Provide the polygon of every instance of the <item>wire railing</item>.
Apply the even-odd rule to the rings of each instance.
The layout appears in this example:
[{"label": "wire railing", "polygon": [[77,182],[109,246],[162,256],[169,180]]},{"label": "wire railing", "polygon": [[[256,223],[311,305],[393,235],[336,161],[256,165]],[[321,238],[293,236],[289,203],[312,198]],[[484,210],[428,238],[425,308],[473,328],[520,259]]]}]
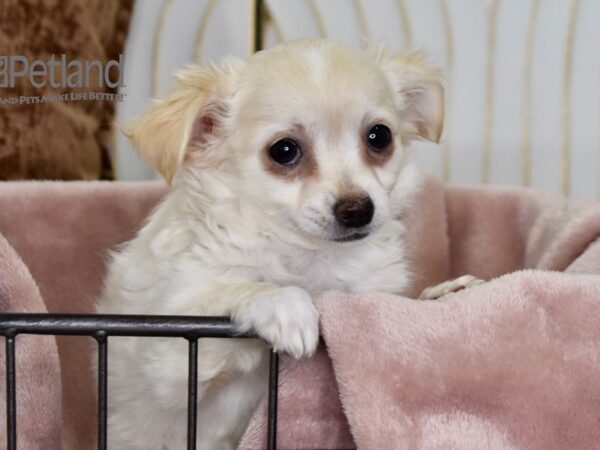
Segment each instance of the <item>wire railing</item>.
[{"label": "wire railing", "polygon": [[[257,338],[253,334],[240,334],[227,317],[123,315],[35,314],[0,314],[0,336],[4,336],[6,341],[6,372],[7,450],[17,450],[17,416],[16,387],[17,377],[15,361],[15,341],[18,334],[91,336],[98,342],[98,388],[97,418],[98,450],[107,450],[107,396],[108,390],[107,377],[109,337],[117,336],[183,338],[187,340],[189,349],[188,361],[187,450],[196,450],[198,351],[198,340],[202,338]],[[271,450],[276,450],[278,375],[278,354],[271,349],[269,374],[267,448]]]}]

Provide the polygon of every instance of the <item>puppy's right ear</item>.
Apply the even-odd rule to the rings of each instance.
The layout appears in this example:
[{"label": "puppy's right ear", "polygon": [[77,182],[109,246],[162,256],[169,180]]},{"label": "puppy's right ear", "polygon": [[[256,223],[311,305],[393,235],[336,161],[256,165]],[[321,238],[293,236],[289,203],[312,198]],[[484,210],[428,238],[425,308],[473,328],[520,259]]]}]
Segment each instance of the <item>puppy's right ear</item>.
[{"label": "puppy's right ear", "polygon": [[204,67],[193,66],[177,74],[178,89],[166,99],[153,101],[152,105],[140,116],[127,124],[123,130],[139,154],[170,183],[188,152],[201,152],[225,133],[225,124],[228,111],[228,101],[233,90],[231,76],[234,65],[229,63],[224,69],[210,64]]},{"label": "puppy's right ear", "polygon": [[372,47],[371,50],[387,77],[394,92],[403,130],[403,139],[408,142],[414,139],[424,139],[438,143],[443,129],[444,109],[444,91],[441,81],[441,72],[429,63],[421,52],[390,54],[384,45],[378,48]]}]

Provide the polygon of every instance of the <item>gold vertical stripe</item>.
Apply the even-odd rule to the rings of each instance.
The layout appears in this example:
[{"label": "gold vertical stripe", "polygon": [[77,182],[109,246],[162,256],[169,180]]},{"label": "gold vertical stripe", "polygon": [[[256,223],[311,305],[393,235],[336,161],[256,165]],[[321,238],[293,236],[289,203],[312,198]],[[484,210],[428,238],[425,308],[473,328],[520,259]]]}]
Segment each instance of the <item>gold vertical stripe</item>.
[{"label": "gold vertical stripe", "polygon": [[325,25],[324,20],[321,13],[316,0],[308,0],[308,5],[311,10],[313,16],[316,24],[319,36],[323,38],[327,36],[326,28]]},{"label": "gold vertical stripe", "polygon": [[210,0],[208,4],[202,13],[198,27],[195,35],[194,44],[194,62],[199,62],[202,56],[203,45],[207,27],[214,12],[220,0]]},{"label": "gold vertical stripe", "polygon": [[172,0],[164,0],[159,13],[159,16],[153,38],[151,59],[152,57],[151,82],[151,97],[156,97],[158,93],[158,70],[160,55],[160,44],[165,22],[170,10],[172,4]]},{"label": "gold vertical stripe", "polygon": [[267,19],[267,8],[265,0],[251,0],[251,10],[249,16],[250,21],[249,26],[250,35],[249,38],[249,54],[251,54],[261,50],[264,48],[264,42]]},{"label": "gold vertical stripe", "polygon": [[405,0],[397,0],[397,7],[399,12],[405,46],[405,48],[410,49],[412,46],[412,31]]},{"label": "gold vertical stripe", "polygon": [[368,41],[370,38],[370,34],[367,21],[366,16],[361,4],[360,0],[353,0],[353,3],[358,23],[360,30],[361,30],[362,38]]},{"label": "gold vertical stripe", "polygon": [[119,142],[121,133],[120,134],[120,129],[115,120],[111,127],[111,139],[112,147],[111,152],[112,168],[114,180],[119,180],[121,172],[119,163],[118,159],[120,152],[120,146]]},{"label": "gold vertical stripe", "polygon": [[522,186],[531,186],[531,160],[532,148],[531,137],[532,115],[532,93],[533,71],[533,53],[536,30],[536,25],[539,12],[540,0],[532,0],[529,15],[529,20],[526,41],[525,61],[524,84],[523,109],[522,155]]},{"label": "gold vertical stripe", "polygon": [[490,180],[490,171],[493,116],[494,86],[494,66],[496,47],[498,12],[500,0],[493,0],[487,12],[486,22],[487,24],[485,66],[486,73],[485,86],[484,132],[483,141],[482,164],[482,181],[487,184]]},{"label": "gold vertical stripe", "polygon": [[560,180],[561,192],[565,195],[569,195],[570,191],[570,131],[571,119],[571,89],[572,71],[573,55],[575,35],[578,13],[581,2],[580,0],[571,0],[568,22],[568,26],[565,40],[564,51],[563,79],[561,109],[561,157]]},{"label": "gold vertical stripe", "polygon": [[451,166],[450,129],[450,122],[451,118],[450,114],[452,102],[453,76],[454,56],[454,39],[450,14],[448,7],[447,0],[438,0],[439,6],[441,10],[446,48],[446,78],[444,131],[442,145],[442,172],[443,180],[447,182],[451,180],[452,173]]}]

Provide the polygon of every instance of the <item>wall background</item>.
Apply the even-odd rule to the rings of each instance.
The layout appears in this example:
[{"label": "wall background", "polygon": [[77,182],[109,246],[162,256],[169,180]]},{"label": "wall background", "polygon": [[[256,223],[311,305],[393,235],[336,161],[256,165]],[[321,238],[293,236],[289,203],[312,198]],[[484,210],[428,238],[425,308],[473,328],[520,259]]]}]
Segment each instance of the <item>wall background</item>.
[{"label": "wall background", "polygon": [[[305,36],[323,36],[359,47],[363,38],[387,42],[391,48],[424,49],[446,73],[447,109],[446,127],[441,145],[417,143],[416,153],[422,168],[454,183],[487,183],[530,186],[550,192],[560,192],[579,198],[600,198],[600,0],[269,0],[267,4],[270,17],[266,27],[266,46]],[[119,105],[118,118],[122,121],[141,112],[150,98],[164,96],[172,85],[171,73],[202,57],[218,60],[227,53],[245,57],[250,52],[251,20],[251,0],[138,0],[135,6],[125,58],[125,101]],[[118,178],[128,180],[148,179],[156,176],[135,154],[124,137],[120,134],[114,138]]]}]

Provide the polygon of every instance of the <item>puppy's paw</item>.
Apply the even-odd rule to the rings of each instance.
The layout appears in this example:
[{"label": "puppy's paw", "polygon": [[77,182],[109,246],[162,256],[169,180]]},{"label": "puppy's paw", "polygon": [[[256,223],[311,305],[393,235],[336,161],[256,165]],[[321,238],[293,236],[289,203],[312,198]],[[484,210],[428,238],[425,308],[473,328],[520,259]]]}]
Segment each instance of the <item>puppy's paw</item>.
[{"label": "puppy's paw", "polygon": [[440,298],[447,294],[459,291],[463,289],[484,283],[484,281],[471,275],[465,275],[456,279],[447,281],[443,283],[424,289],[422,293],[420,294],[419,299],[428,300],[432,300]]},{"label": "puppy's paw", "polygon": [[242,332],[254,331],[262,338],[271,344],[276,351],[286,352],[297,358],[312,356],[315,352],[319,341],[318,314],[309,294],[300,288],[292,287],[286,287],[260,293],[254,296],[248,305],[236,312],[232,318]]}]

